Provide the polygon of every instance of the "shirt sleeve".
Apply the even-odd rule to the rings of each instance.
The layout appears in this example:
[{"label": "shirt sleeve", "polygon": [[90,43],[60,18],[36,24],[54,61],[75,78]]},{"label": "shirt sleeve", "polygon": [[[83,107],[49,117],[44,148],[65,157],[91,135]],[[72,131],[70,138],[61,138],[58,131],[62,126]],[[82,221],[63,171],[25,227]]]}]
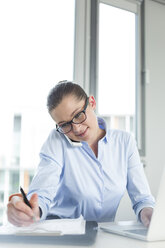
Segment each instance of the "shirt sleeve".
[{"label": "shirt sleeve", "polygon": [[60,183],[60,177],[62,172],[63,164],[63,157],[62,152],[63,154],[62,144],[57,136],[52,133],[42,147],[40,154],[40,162],[36,173],[30,185],[28,195],[27,195],[29,199],[33,193],[37,193],[38,195],[39,206],[41,209],[42,214],[41,219],[41,220],[45,219],[53,202],[56,195],[56,193]]},{"label": "shirt sleeve", "polygon": [[150,207],[154,208],[155,201],[154,198],[151,193],[149,185],[144,172],[143,165],[140,160],[140,158],[136,144],[136,143],[134,139],[130,134],[130,136],[128,140],[128,164],[127,183],[127,187],[128,193],[132,202],[132,206],[136,215],[140,221],[139,214],[141,210],[145,207]]}]

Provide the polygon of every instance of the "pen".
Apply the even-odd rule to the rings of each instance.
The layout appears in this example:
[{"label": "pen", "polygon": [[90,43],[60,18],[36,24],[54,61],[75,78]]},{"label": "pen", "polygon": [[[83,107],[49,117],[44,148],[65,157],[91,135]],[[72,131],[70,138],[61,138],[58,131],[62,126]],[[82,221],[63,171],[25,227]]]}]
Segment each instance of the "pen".
[{"label": "pen", "polygon": [[[20,187],[20,189],[23,199],[24,203],[30,207],[32,210],[32,207],[26,196],[26,195],[22,187]],[[33,215],[33,220],[36,221],[35,215],[34,217]]]}]

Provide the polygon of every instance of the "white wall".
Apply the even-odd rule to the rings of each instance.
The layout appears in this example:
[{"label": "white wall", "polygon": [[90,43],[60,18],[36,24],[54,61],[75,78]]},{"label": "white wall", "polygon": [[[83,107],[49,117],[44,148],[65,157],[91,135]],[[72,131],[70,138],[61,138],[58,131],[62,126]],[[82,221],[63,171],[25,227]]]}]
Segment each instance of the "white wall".
[{"label": "white wall", "polygon": [[164,110],[165,102],[165,5],[154,2],[150,0],[146,0],[146,63],[146,67],[150,72],[150,83],[146,85],[146,150],[146,164],[147,162],[146,172],[153,194],[156,195],[158,187],[163,166],[165,167],[165,108]]},{"label": "white wall", "polygon": [[[145,93],[145,118],[146,122],[145,129],[146,151],[145,161],[146,165],[145,172],[148,179],[151,190],[154,196],[156,197],[162,170],[165,165],[165,106],[165,40],[165,5],[160,4],[150,0],[145,0],[145,47],[146,67],[149,71],[149,84],[146,84]],[[122,200],[117,213],[116,220],[136,219],[132,210],[130,201],[126,193]]]}]

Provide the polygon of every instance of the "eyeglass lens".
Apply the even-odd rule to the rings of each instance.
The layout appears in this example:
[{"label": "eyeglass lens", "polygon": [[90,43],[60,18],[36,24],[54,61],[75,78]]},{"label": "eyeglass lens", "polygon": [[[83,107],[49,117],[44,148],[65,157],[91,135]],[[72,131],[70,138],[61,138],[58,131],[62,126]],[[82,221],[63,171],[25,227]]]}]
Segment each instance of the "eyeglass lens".
[{"label": "eyeglass lens", "polygon": [[81,112],[79,113],[75,116],[71,122],[71,123],[66,123],[60,126],[59,126],[58,130],[63,133],[65,133],[69,132],[72,128],[72,123],[77,124],[81,124],[82,122],[86,120],[86,116],[84,112]]}]

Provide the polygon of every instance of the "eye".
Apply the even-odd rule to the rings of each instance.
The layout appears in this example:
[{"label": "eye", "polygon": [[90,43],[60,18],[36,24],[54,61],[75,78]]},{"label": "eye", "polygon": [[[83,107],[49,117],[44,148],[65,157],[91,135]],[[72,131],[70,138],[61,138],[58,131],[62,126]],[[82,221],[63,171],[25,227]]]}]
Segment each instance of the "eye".
[{"label": "eye", "polygon": [[74,119],[78,119],[81,118],[82,114],[82,112],[80,112],[74,116]]},{"label": "eye", "polygon": [[65,123],[59,126],[61,128],[65,128],[69,126],[71,124],[67,123]]}]

